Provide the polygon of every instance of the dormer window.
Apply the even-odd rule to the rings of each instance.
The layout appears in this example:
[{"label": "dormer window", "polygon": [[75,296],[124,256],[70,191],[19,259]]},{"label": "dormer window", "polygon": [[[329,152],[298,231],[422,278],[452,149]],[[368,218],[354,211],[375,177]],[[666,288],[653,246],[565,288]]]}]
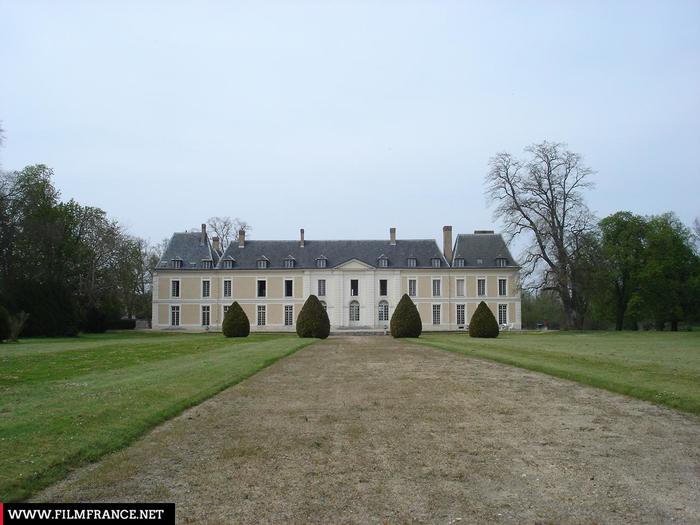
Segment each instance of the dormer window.
[{"label": "dormer window", "polygon": [[439,268],[441,266],[441,262],[440,258],[435,257],[431,259],[431,266],[435,268]]},{"label": "dormer window", "polygon": [[223,268],[226,269],[232,269],[234,265],[234,259],[230,259],[230,258],[223,261]]},{"label": "dormer window", "polygon": [[201,263],[201,267],[204,269],[212,269],[213,267],[213,261],[211,260],[202,260]]},{"label": "dormer window", "polygon": [[454,266],[457,267],[463,267],[465,266],[465,262],[464,258],[456,258],[455,261]]},{"label": "dormer window", "polygon": [[414,257],[409,257],[407,260],[407,266],[411,268],[415,268],[417,265],[417,259]]},{"label": "dormer window", "polygon": [[324,256],[320,256],[320,257],[316,259],[316,267],[319,268],[326,268],[327,266],[327,258]]},{"label": "dormer window", "polygon": [[295,260],[291,255],[284,259],[283,264],[284,268],[294,268],[295,266]]},{"label": "dormer window", "polygon": [[482,265],[483,263],[483,259],[479,258],[476,259],[476,264],[478,265]]},{"label": "dormer window", "polygon": [[388,267],[388,262],[389,262],[387,257],[383,255],[381,255],[378,259],[378,266],[380,267],[384,267],[384,268]]},{"label": "dormer window", "polygon": [[171,261],[172,267],[173,268],[178,269],[182,268],[182,260],[180,259],[174,259]]},{"label": "dormer window", "polygon": [[497,258],[496,261],[496,266],[499,267],[503,267],[507,266],[508,260],[505,258]]},{"label": "dormer window", "polygon": [[257,259],[256,267],[259,269],[267,269],[269,266],[269,260],[266,258],[259,258],[261,259]]}]

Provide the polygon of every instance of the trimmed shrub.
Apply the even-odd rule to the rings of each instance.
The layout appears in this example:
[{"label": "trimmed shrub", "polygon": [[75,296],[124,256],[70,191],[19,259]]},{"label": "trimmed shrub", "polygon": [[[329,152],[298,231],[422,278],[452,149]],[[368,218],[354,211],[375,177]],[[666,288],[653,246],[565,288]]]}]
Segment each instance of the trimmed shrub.
[{"label": "trimmed shrub", "polygon": [[499,327],[495,317],[490,309],[484,301],[481,301],[471,319],[469,326],[469,333],[470,337],[485,338],[496,338],[499,334]]},{"label": "trimmed shrub", "polygon": [[394,338],[415,337],[419,337],[422,332],[422,322],[419,313],[415,304],[407,294],[404,294],[397,306],[392,316],[390,323],[391,334]]},{"label": "trimmed shrub", "polygon": [[326,311],[323,307],[321,303],[315,295],[310,295],[307,299],[302,308],[297,319],[296,326],[296,331],[299,337],[306,338],[317,338],[324,339],[328,337],[330,332],[330,322]]},{"label": "trimmed shrub", "polygon": [[227,337],[247,337],[250,332],[250,323],[248,318],[244,311],[237,301],[234,301],[226,313],[222,325],[223,335]]},{"label": "trimmed shrub", "polygon": [[8,311],[4,307],[0,305],[0,343],[10,338],[10,317]]},{"label": "trimmed shrub", "polygon": [[135,329],[136,325],[136,319],[131,319],[125,318],[127,319],[118,319],[112,320],[107,322],[107,330],[130,330]]}]

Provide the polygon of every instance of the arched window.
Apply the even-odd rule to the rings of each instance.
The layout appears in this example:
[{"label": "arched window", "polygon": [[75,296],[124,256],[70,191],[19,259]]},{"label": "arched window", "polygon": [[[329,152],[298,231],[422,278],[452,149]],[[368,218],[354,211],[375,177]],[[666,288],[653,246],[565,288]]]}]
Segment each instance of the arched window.
[{"label": "arched window", "polygon": [[358,301],[350,301],[349,310],[349,322],[359,322],[360,318],[360,306]]},{"label": "arched window", "polygon": [[389,321],[389,306],[387,301],[383,300],[378,303],[378,322],[385,322]]}]

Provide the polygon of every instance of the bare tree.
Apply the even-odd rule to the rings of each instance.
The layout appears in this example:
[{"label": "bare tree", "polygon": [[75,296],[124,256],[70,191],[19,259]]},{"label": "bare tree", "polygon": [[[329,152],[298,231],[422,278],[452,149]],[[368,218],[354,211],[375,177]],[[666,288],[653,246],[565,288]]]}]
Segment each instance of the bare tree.
[{"label": "bare tree", "polygon": [[233,218],[227,216],[221,217],[216,216],[208,219],[207,223],[210,228],[214,231],[215,235],[219,237],[222,249],[225,250],[229,243],[238,240],[238,234],[240,230],[245,230],[247,233],[253,229],[247,222],[242,220],[237,217],[232,219]]},{"label": "bare tree", "polygon": [[487,176],[487,194],[495,205],[494,217],[502,222],[510,240],[522,234],[530,235],[532,241],[526,250],[523,263],[525,276],[531,278],[535,288],[556,290],[561,300],[569,328],[581,328],[587,304],[583,288],[585,269],[590,263],[586,249],[591,238],[595,220],[584,201],[581,191],[592,186],[588,179],[593,172],[583,164],[581,156],[566,149],[566,144],[545,142],[527,147],[528,160],[515,159],[511,154],[503,152],[490,159],[490,170]]},{"label": "bare tree", "polygon": [[697,243],[700,244],[700,218],[696,218],[693,223],[693,232],[695,236],[696,240]]}]

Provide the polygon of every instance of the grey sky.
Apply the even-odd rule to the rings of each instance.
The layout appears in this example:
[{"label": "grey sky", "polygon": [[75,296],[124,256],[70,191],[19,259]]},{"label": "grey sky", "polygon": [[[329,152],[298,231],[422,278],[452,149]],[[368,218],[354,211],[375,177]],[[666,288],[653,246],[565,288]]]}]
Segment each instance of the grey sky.
[{"label": "grey sky", "polygon": [[0,0],[0,117],[7,136],[0,160],[6,170],[40,162],[53,166],[63,196],[103,208],[136,234],[155,240],[197,225],[211,215],[235,215],[252,223],[254,238],[294,238],[303,226],[309,238],[382,238],[396,225],[399,237],[438,238],[445,223],[461,233],[493,225],[482,188],[488,160],[496,151],[520,152],[525,145],[545,139],[566,142],[597,171],[589,204],[601,216],[623,208],[644,214],[675,210],[687,224],[699,215],[700,145],[700,2],[261,2],[45,2]]}]

